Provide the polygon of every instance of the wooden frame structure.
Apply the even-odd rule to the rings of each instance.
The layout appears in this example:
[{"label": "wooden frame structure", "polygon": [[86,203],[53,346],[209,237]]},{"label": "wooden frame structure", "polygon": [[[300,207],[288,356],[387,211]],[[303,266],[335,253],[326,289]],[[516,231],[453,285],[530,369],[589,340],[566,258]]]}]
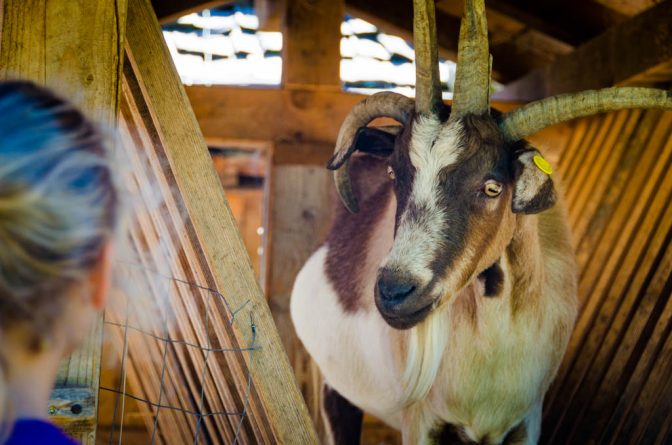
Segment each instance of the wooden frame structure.
[{"label": "wooden frame structure", "polygon": [[[171,410],[166,410],[166,431],[161,443],[181,443],[198,439],[198,432],[212,427],[208,440],[232,443],[316,443],[316,435],[291,371],[267,305],[257,283],[198,126],[169,55],[149,0],[130,0],[126,16],[126,1],[95,2],[88,6],[60,0],[25,2],[8,0],[1,3],[3,21],[0,57],[1,77],[26,77],[53,87],[85,108],[92,116],[113,128],[119,108],[122,144],[132,162],[128,187],[139,189],[141,201],[134,213],[130,236],[140,259],[149,262],[138,266],[142,271],[160,263],[145,253],[152,240],[164,242],[174,255],[169,259],[170,274],[198,284],[199,288],[178,289],[173,282],[174,293],[167,301],[150,286],[155,302],[168,301],[163,310],[175,317],[167,331],[183,339],[189,331],[202,348],[197,351],[175,351],[177,373],[184,378],[171,386],[178,398],[202,400],[195,410],[199,430],[195,428]],[[64,363],[50,411],[55,421],[85,443],[94,443],[102,326],[98,323],[89,343]],[[158,379],[156,364],[135,365],[132,358],[164,351],[178,343],[167,337],[163,343],[145,341],[154,333],[148,332],[139,340],[122,338],[126,372],[143,394],[144,404],[158,422],[161,394],[169,392],[162,379],[156,394]],[[204,407],[217,401],[233,412],[246,414],[232,421],[213,415],[214,408]],[[157,207],[143,194],[144,186],[159,187],[163,203]],[[141,329],[113,313],[107,314],[106,324]],[[214,348],[226,351],[208,368],[206,356]],[[200,363],[203,377],[200,387],[192,374]],[[121,76],[124,56],[124,28],[126,32],[125,55],[127,59]],[[77,32],[62,33],[76,25]]]},{"label": "wooden frame structure", "polygon": [[[286,45],[281,89],[188,87],[186,96],[170,60],[148,0],[107,0],[90,4],[60,0],[1,0],[0,78],[21,76],[58,88],[99,120],[112,127],[119,112],[123,145],[134,160],[131,183],[158,185],[165,199],[162,207],[152,208],[152,196],[142,195],[130,238],[139,252],[165,240],[171,253],[168,273],[208,288],[195,290],[173,282],[169,309],[175,322],[168,333],[172,339],[189,338],[204,346],[231,350],[215,359],[218,369],[207,368],[203,351],[169,349],[164,330],[151,326],[164,343],[112,334],[114,342],[132,351],[127,376],[144,401],[156,401],[171,391],[176,404],[204,396],[211,410],[226,403],[251,414],[239,436],[235,420],[199,415],[213,442],[315,443],[317,436],[309,420],[320,418],[319,374],[294,335],[288,311],[289,296],[295,274],[326,232],[333,195],[330,174],[322,167],[331,154],[341,121],[362,96],[341,92],[338,76],[338,26],[344,10],[358,12],[385,29],[410,34],[410,9],[376,0],[315,0],[313,9],[303,9],[301,0],[288,0],[282,14]],[[565,361],[549,397],[544,442],[552,443],[629,440],[633,443],[668,443],[671,429],[672,316],[670,279],[670,180],[664,175],[671,163],[670,113],[630,111],[587,119],[552,129],[531,139],[534,144],[559,147],[553,156],[567,182],[567,199],[582,273],[580,287],[585,304]],[[616,83],[670,81],[670,0],[630,19],[627,11],[599,16],[600,7],[614,1],[553,0],[542,5],[532,1],[488,0],[492,19],[496,71],[500,61],[515,67],[518,59],[526,72],[499,70],[502,80],[528,74],[500,97],[518,99]],[[197,125],[212,143],[262,143],[270,147],[266,292],[280,336],[252,273]],[[97,325],[90,340],[64,367],[50,409],[55,418],[85,443],[94,443],[101,327]],[[158,420],[175,441],[192,439],[198,428],[182,415],[163,410]],[[143,363],[139,356],[155,356],[169,350],[177,376],[158,388],[162,370],[154,363]],[[567,6],[583,12],[575,29],[567,30],[548,10]],[[455,23],[460,13],[453,0],[438,0],[438,17],[445,24]],[[556,54],[540,57],[537,50],[523,51],[525,39],[546,43],[554,38]],[[445,55],[454,49],[456,31],[444,25],[439,36]],[[236,323],[229,323],[230,309],[208,289],[214,289],[240,311]],[[221,2],[191,1],[172,5],[171,15],[187,2],[191,10]],[[283,350],[283,343],[309,408],[304,407]],[[142,256],[144,270],[156,269],[163,258]],[[128,321],[110,313],[107,325],[128,327]],[[152,405],[146,404],[148,428],[156,425]],[[251,371],[248,345],[255,345]],[[593,69],[594,60],[603,61],[603,69]],[[212,322],[210,332],[196,329]],[[83,409],[76,415],[71,408],[77,403]],[[517,104],[495,103],[505,110]],[[640,46],[661,51],[639,51]],[[124,50],[128,61],[123,69]]]}]

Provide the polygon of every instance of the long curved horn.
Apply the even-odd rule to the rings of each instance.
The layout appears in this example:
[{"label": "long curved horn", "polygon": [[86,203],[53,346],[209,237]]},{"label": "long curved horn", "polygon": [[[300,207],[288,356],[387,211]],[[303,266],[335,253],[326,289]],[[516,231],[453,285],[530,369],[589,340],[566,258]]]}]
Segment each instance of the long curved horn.
[{"label": "long curved horn", "polygon": [[350,184],[348,159],[355,149],[353,145],[357,131],[378,117],[390,117],[406,125],[411,118],[414,108],[414,103],[411,99],[397,93],[389,92],[380,92],[369,97],[358,104],[353,108],[346,118],[340,129],[332,159],[327,164],[328,169],[334,170],[334,176],[338,193],[347,209],[354,214],[358,211],[358,205]]},{"label": "long curved horn", "polygon": [[458,117],[468,114],[484,114],[489,112],[490,83],[491,61],[489,53],[487,27],[484,0],[466,0],[464,16],[461,23],[458,47],[458,52],[454,93],[451,114],[451,118]]},{"label": "long curved horn", "polygon": [[672,91],[649,88],[631,87],[615,87],[598,90],[590,90],[578,93],[559,95],[533,102],[511,112],[504,114],[500,121],[500,128],[503,132],[506,140],[512,142],[520,140],[544,128],[576,118],[587,116],[599,113],[631,108],[656,108],[668,110],[672,110]]},{"label": "long curved horn", "polygon": [[416,74],[416,111],[421,114],[428,115],[437,115],[442,106],[441,89],[438,60],[438,48],[434,0],[413,0],[414,13],[413,34],[415,52]]}]

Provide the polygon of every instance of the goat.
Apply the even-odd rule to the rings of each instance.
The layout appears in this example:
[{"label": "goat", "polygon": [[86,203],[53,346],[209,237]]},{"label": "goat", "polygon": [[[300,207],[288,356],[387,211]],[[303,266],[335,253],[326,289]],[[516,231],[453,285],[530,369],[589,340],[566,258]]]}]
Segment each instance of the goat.
[{"label": "goat", "polygon": [[[453,107],[443,105],[439,84],[433,0],[414,0],[417,92],[415,101],[394,93],[377,93],[357,105],[343,123],[329,168],[335,171],[336,187],[342,200],[326,242],[311,256],[297,276],[291,299],[291,313],[297,334],[321,370],[325,381],[323,410],[330,443],[359,443],[363,409],[402,431],[404,444],[430,443],[535,444],[539,439],[543,398],[561,362],[577,313],[576,269],[565,212],[553,185],[551,165],[524,138],[540,129],[573,118],[622,108],[649,107],[672,109],[669,92],[643,88],[612,88],[545,99],[504,115],[489,111],[490,70],[484,0],[467,0],[460,35]],[[394,127],[367,127],[373,118],[388,116],[402,124]]]}]

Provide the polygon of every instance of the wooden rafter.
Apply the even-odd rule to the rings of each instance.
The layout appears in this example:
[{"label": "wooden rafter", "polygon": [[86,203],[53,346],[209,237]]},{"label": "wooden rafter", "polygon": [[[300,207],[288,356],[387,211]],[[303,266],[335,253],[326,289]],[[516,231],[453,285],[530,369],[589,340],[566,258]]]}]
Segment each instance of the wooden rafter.
[{"label": "wooden rafter", "polygon": [[152,5],[157,17],[161,23],[168,23],[176,20],[180,17],[193,12],[197,12],[206,9],[218,7],[233,2],[233,0],[152,0]]},{"label": "wooden rafter", "polygon": [[609,27],[624,21],[627,17],[595,2],[583,0],[547,0],[543,1],[529,0],[488,0],[487,6],[492,9],[522,22],[527,26],[573,46],[578,45],[598,35]]},{"label": "wooden rafter", "polygon": [[[518,78],[533,69],[547,64],[557,55],[570,51],[571,47],[540,32],[526,29],[526,25],[516,19],[491,10],[488,18],[495,18],[489,24],[491,51],[494,60],[493,77],[500,82],[506,82]],[[355,15],[374,24],[387,33],[398,35],[412,42],[412,1],[364,0],[347,0],[346,9]],[[437,3],[436,17],[437,23],[437,38],[441,57],[451,60],[456,60],[457,45],[462,8],[461,4],[456,4],[456,0]],[[538,49],[543,45],[543,50]]]},{"label": "wooden rafter", "polygon": [[636,81],[642,83],[641,73],[654,72],[661,66],[668,66],[672,59],[672,3],[668,0],[619,25],[609,29],[604,33],[583,45],[570,54],[560,57],[553,64],[533,72],[506,87],[497,97],[504,99],[533,100],[552,95],[589,89],[600,88]]}]

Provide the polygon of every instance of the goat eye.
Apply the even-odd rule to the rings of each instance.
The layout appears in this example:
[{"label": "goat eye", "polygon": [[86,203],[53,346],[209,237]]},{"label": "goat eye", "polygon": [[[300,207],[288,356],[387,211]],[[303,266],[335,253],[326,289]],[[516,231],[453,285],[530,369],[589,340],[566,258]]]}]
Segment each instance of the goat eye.
[{"label": "goat eye", "polygon": [[387,173],[390,179],[393,180],[396,178],[394,171],[391,166],[388,166],[387,169]]},{"label": "goat eye", "polygon": [[493,180],[489,180],[484,183],[483,191],[487,196],[491,197],[495,197],[499,196],[502,191],[502,184],[497,182]]}]

